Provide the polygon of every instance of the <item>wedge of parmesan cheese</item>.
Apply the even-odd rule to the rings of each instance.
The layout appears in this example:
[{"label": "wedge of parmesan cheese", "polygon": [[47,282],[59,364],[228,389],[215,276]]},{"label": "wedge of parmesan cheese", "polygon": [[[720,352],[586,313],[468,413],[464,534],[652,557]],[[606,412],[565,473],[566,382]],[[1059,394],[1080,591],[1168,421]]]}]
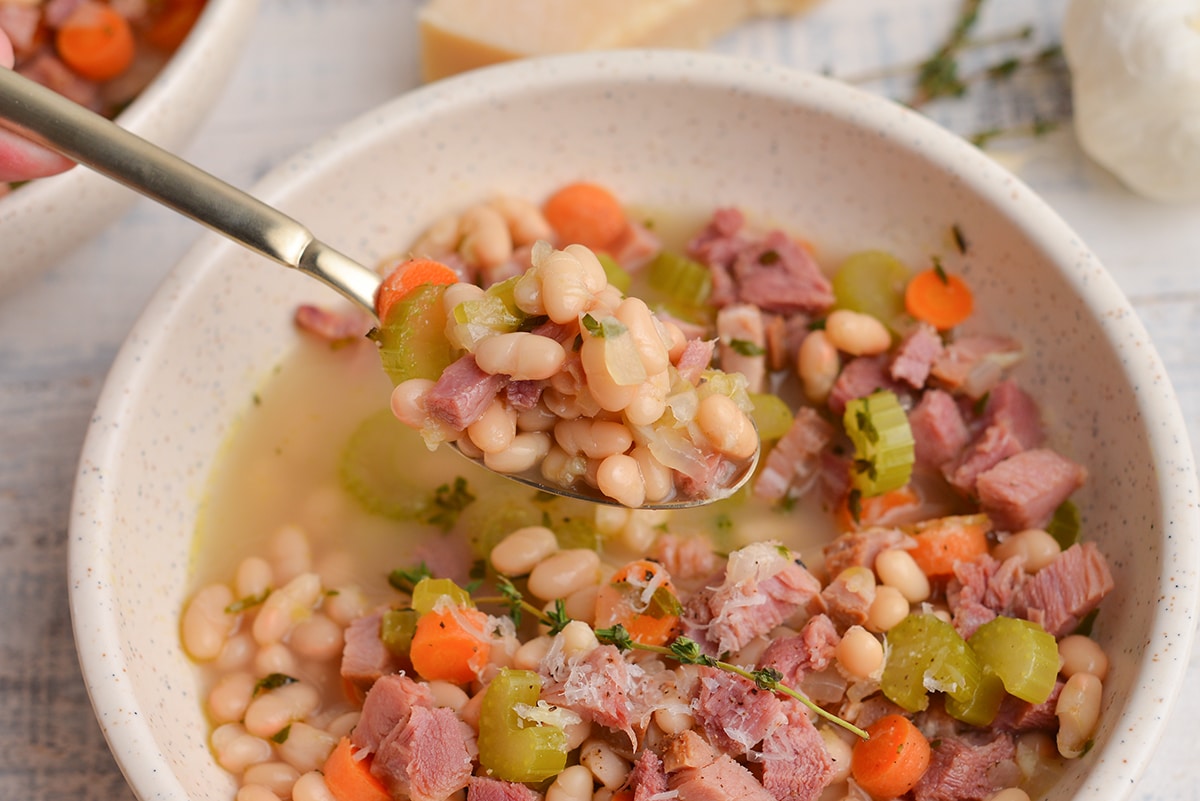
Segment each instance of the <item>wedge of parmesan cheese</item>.
[{"label": "wedge of parmesan cheese", "polygon": [[751,17],[800,13],[820,0],[431,0],[418,11],[423,79],[429,81],[503,61],[551,53],[636,47],[703,48],[718,36]]}]

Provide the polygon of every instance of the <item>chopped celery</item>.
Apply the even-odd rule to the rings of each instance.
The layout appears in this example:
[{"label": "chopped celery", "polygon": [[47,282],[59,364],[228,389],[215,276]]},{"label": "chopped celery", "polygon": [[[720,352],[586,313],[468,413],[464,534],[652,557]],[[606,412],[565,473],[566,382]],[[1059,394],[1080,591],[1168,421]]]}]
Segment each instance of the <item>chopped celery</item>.
[{"label": "chopped celery", "polygon": [[1081,528],[1081,516],[1079,510],[1071,500],[1064,500],[1056,509],[1045,529],[1055,540],[1063,551],[1078,541]]},{"label": "chopped celery", "polygon": [[1006,693],[1002,682],[998,676],[984,668],[980,680],[968,698],[961,702],[951,696],[945,699],[945,708],[947,713],[956,719],[974,726],[986,727],[992,723]]},{"label": "chopped celery", "polygon": [[1047,700],[1053,690],[1059,668],[1059,655],[1055,638],[1034,622],[1013,617],[997,617],[983,625],[970,637],[969,643],[985,670],[998,676],[1008,693],[1032,704],[1038,704]]},{"label": "chopped celery", "polygon": [[610,255],[604,252],[597,252],[597,257],[603,267],[608,283],[616,288],[623,294],[627,294],[632,283],[632,276]]},{"label": "chopped celery", "polygon": [[848,401],[843,418],[845,429],[855,448],[855,459],[851,475],[852,485],[866,496],[876,496],[904,486],[910,479],[915,457],[914,440],[906,415],[894,393],[882,389],[864,398]]},{"label": "chopped celery", "polygon": [[443,597],[448,597],[455,606],[474,606],[473,602],[468,592],[449,579],[439,578],[422,578],[414,587],[412,593],[412,606],[420,614],[425,614],[432,611],[438,600]]},{"label": "chopped celery", "polygon": [[940,691],[961,704],[969,703],[975,693],[983,675],[979,662],[973,651],[952,625],[929,613],[912,613],[886,633],[887,657],[880,682],[881,689],[886,697],[909,712],[924,710],[928,704],[927,691]]},{"label": "chopped celery", "polygon": [[429,493],[410,480],[413,471],[411,454],[423,447],[418,433],[397,420],[390,410],[384,409],[366,418],[352,434],[342,454],[339,466],[339,477],[342,487],[371,514],[402,520],[418,519],[428,511],[431,501]]},{"label": "chopped celery", "polygon": [[787,403],[777,396],[771,393],[750,393],[749,398],[753,406],[751,416],[757,428],[761,440],[766,441],[777,440],[787,433],[793,423],[793,414]]},{"label": "chopped celery", "polygon": [[541,677],[532,671],[503,668],[485,690],[480,711],[478,745],[480,764],[487,775],[506,781],[519,782],[538,782],[560,773],[566,767],[567,739],[562,728],[521,718],[517,711],[518,705],[536,706],[541,688]]},{"label": "chopped celery", "polygon": [[441,299],[446,286],[426,284],[416,288],[392,306],[387,319],[370,335],[379,345],[380,358],[385,371],[396,385],[413,378],[437,379],[454,358],[454,350],[446,336],[447,316]]},{"label": "chopped celery", "polygon": [[842,263],[835,273],[832,281],[836,307],[870,314],[895,331],[905,313],[904,293],[910,274],[906,266],[888,252],[872,250],[853,254]]},{"label": "chopped celery", "polygon": [[382,614],[380,635],[381,641],[393,655],[400,657],[408,656],[419,613],[414,609],[390,609]]},{"label": "chopped celery", "polygon": [[481,298],[461,302],[453,309],[453,324],[450,330],[452,337],[458,345],[472,351],[481,339],[500,333],[518,332],[528,316],[515,304],[514,287],[518,277],[514,277],[489,287]]},{"label": "chopped celery", "polygon": [[679,254],[662,250],[644,269],[647,283],[663,302],[669,312],[684,319],[694,320],[704,316],[698,312],[704,308],[711,292],[712,282],[708,267]]},{"label": "chopped celery", "polygon": [[463,511],[458,524],[459,529],[467,534],[474,557],[482,559],[489,558],[492,548],[502,539],[514,530],[527,526],[540,525],[544,523],[542,510],[533,502],[534,492],[523,492],[519,489],[506,487],[495,487],[480,493],[479,497]]}]

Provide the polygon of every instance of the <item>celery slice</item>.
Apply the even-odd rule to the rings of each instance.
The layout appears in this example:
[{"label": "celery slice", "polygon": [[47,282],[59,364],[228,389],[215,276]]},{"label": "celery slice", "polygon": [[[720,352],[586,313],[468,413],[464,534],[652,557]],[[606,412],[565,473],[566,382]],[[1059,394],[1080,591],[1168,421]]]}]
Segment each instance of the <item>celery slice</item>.
[{"label": "celery slice", "polygon": [[973,651],[952,625],[930,613],[915,613],[909,615],[886,633],[888,656],[881,676],[880,687],[886,697],[911,713],[927,708],[929,691],[940,691],[961,704],[967,704],[976,692],[983,675],[978,659]]},{"label": "celery slice", "polygon": [[1069,500],[1065,500],[1057,507],[1045,529],[1055,540],[1062,550],[1066,550],[1079,540],[1082,523],[1080,512],[1074,503]]},{"label": "celery slice", "polygon": [[980,680],[966,700],[962,701],[949,697],[945,699],[945,708],[948,714],[956,719],[974,726],[986,727],[992,723],[1006,694],[1003,683],[998,676],[984,668]]},{"label": "celery slice", "polygon": [[415,377],[436,380],[455,357],[454,350],[446,336],[447,316],[441,299],[446,286],[428,284],[416,288],[393,306],[388,317],[371,335],[379,345],[380,359],[384,369],[395,385]]},{"label": "celery slice", "polygon": [[480,712],[478,744],[480,764],[488,776],[512,782],[538,782],[556,775],[566,767],[567,739],[563,729],[553,725],[522,720],[517,711],[518,705],[536,706],[541,687],[541,677],[532,671],[503,668],[485,690]]},{"label": "celery slice", "polygon": [[760,439],[764,441],[771,441],[779,439],[787,433],[793,422],[793,414],[787,403],[777,396],[771,393],[750,393],[749,398],[754,407],[751,414],[759,433]]},{"label": "celery slice", "polygon": [[645,268],[646,279],[650,287],[662,296],[669,309],[690,317],[687,311],[705,305],[711,293],[712,283],[710,272],[706,266],[679,254],[668,251],[661,251]]},{"label": "celery slice", "polygon": [[392,654],[401,658],[406,658],[409,653],[413,635],[415,631],[418,613],[415,609],[389,609],[382,614],[381,621],[380,639]]},{"label": "celery slice", "polygon": [[852,485],[866,496],[876,496],[904,486],[910,479],[915,458],[914,440],[906,415],[894,393],[886,390],[880,390],[866,397],[852,400],[847,403],[843,421],[847,433],[854,445],[856,454],[851,476]]},{"label": "celery slice", "polygon": [[448,597],[455,606],[475,606],[468,592],[449,579],[439,578],[422,578],[414,587],[412,593],[412,607],[420,614],[426,614],[432,611],[440,598]]},{"label": "celery slice", "polygon": [[430,508],[430,493],[409,479],[413,472],[411,455],[422,447],[419,434],[396,419],[388,408],[367,417],[350,436],[338,466],[341,486],[369,513],[400,520],[420,519]]},{"label": "celery slice", "polygon": [[985,670],[998,676],[1008,693],[1032,704],[1044,703],[1048,699],[1054,687],[1059,668],[1059,656],[1055,638],[1034,622],[1013,617],[997,617],[983,625],[970,637],[969,643]]},{"label": "celery slice", "polygon": [[872,250],[853,254],[840,265],[834,275],[832,282],[836,307],[870,314],[895,331],[905,316],[904,291],[910,277],[909,269],[895,257],[884,251]]},{"label": "celery slice", "polygon": [[632,284],[632,277],[610,254],[603,252],[597,252],[596,255],[604,270],[608,283],[616,288],[623,294],[627,294]]}]

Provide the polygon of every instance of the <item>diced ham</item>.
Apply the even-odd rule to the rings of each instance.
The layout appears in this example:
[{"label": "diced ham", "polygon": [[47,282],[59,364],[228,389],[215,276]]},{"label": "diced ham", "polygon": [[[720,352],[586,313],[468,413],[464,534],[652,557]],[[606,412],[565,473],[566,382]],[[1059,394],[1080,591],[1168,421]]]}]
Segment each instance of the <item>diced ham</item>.
[{"label": "diced ham", "polygon": [[498,392],[502,390],[508,382],[507,376],[488,374],[477,366],[473,355],[467,354],[448,366],[426,395],[425,402],[426,411],[433,417],[461,431],[477,420],[486,410]]},{"label": "diced ham", "polygon": [[1061,637],[1071,632],[1088,613],[1092,612],[1115,585],[1106,558],[1092,541],[1074,544],[1023,583],[1014,597],[1012,607],[1014,614],[1037,623],[1056,637]]},{"label": "diced ham", "polygon": [[832,285],[809,252],[781,230],[773,230],[768,232],[762,241],[742,252],[734,262],[732,270],[740,301],[753,304],[766,311],[788,314],[800,312],[820,312],[830,307],[834,300]]},{"label": "diced ham", "polygon": [[1059,722],[1055,711],[1058,699],[1065,681],[1058,679],[1048,699],[1040,704],[1032,704],[1010,695],[1004,696],[997,714],[991,725],[995,728],[1003,731],[1020,732],[1036,730],[1054,731],[1058,728]]},{"label": "diced ham", "polygon": [[402,674],[389,674],[378,679],[366,694],[359,720],[350,735],[351,743],[358,749],[369,753],[377,751],[384,740],[395,729],[404,727],[408,722],[414,708],[433,708],[433,698],[426,684],[416,682]]},{"label": "diced ham", "polygon": [[345,631],[342,660],[340,670],[341,676],[361,691],[365,692],[383,676],[395,673],[403,666],[381,640],[380,629],[383,611],[379,610],[353,620]]},{"label": "diced ham", "polygon": [[396,726],[381,743],[371,763],[371,773],[380,780],[395,798],[404,797],[414,801],[441,801],[457,791],[467,787],[473,770],[473,757],[476,752],[474,732],[450,708],[415,706],[406,724]]},{"label": "diced ham", "polygon": [[651,548],[650,557],[661,563],[668,574],[678,583],[688,583],[711,575],[716,567],[717,558],[712,541],[706,536],[688,536],[667,532],[657,538]]},{"label": "diced ham", "polygon": [[921,389],[927,381],[933,364],[941,355],[944,349],[943,343],[935,328],[928,323],[920,322],[908,333],[897,347],[889,368],[889,374],[895,381],[903,381],[916,389]]},{"label": "diced ham", "polygon": [[907,714],[906,711],[880,693],[876,693],[858,702],[847,700],[838,712],[839,716],[861,728],[866,728],[886,716],[894,714]]},{"label": "diced ham", "polygon": [[713,668],[702,668],[693,709],[697,721],[704,730],[709,741],[723,752],[736,756],[743,756],[770,734],[788,723],[781,700],[772,692],[758,688],[753,682],[742,677]]},{"label": "diced ham", "polygon": [[987,554],[983,554],[972,560],[956,562],[953,568],[954,574],[947,587],[947,601],[951,611],[955,628],[964,638],[971,636],[978,628],[998,615],[1010,615],[1017,590],[1026,579],[1023,557],[1015,556],[1000,562]]},{"label": "diced ham", "polygon": [[804,494],[820,474],[821,456],[833,439],[834,433],[833,426],[811,407],[803,406],[797,410],[789,430],[768,453],[764,466],[754,481],[753,492],[756,497],[771,500],[777,500],[784,497],[790,488],[797,487],[797,494]]},{"label": "diced ham", "polygon": [[778,801],[815,801],[833,777],[833,762],[824,744],[824,740],[810,721],[803,707],[792,698],[783,702],[786,725],[767,735],[763,743],[761,759],[763,764],[762,781],[764,788]]},{"label": "diced ham", "polygon": [[822,611],[820,582],[799,563],[781,554],[777,546],[769,543],[755,543],[734,552],[729,558],[723,583],[706,599],[712,618],[708,623],[706,641],[719,653],[738,651],[751,640],[770,631],[795,613],[802,610],[811,614]]},{"label": "diced ham", "polygon": [[81,78],[72,71],[49,49],[40,49],[18,67],[16,71],[26,77],[91,110],[98,111],[102,108],[98,85]]},{"label": "diced ham", "polygon": [[954,391],[960,391],[972,398],[980,398],[995,386],[1002,378],[1004,370],[1018,362],[1022,356],[1021,345],[1010,338],[990,335],[960,337],[946,347],[933,364],[930,374],[943,386]]},{"label": "diced ham", "polygon": [[79,6],[83,5],[83,0],[48,0],[44,4],[44,16],[47,26],[54,28],[61,27]]},{"label": "diced ham", "polygon": [[689,339],[685,345],[675,365],[681,378],[695,385],[699,383],[702,373],[710,367],[716,346],[716,340]]},{"label": "diced ham", "polygon": [[835,576],[821,592],[821,597],[826,609],[826,613],[840,631],[855,625],[860,625],[867,621],[870,608],[875,598],[875,577],[869,569],[861,569],[844,571]]},{"label": "diced ham", "polygon": [[848,567],[861,566],[873,569],[876,556],[883,551],[902,546],[908,539],[907,535],[898,529],[873,527],[860,531],[843,533],[823,547],[825,573],[829,576],[836,576]]},{"label": "diced ham", "polygon": [[460,586],[466,585],[471,579],[470,573],[475,564],[475,555],[469,542],[464,538],[449,536],[423,537],[412,553],[409,564],[422,564],[433,576],[452,580]]},{"label": "diced ham", "polygon": [[721,369],[727,373],[740,372],[746,379],[748,392],[759,393],[764,390],[766,377],[766,339],[763,315],[759,307],[749,304],[739,303],[726,306],[718,311],[716,321]]},{"label": "diced ham", "polygon": [[1008,785],[1005,778],[1011,775],[1012,764],[1015,758],[1015,746],[1010,734],[1000,733],[988,740],[978,743],[964,737],[944,736],[935,740],[929,767],[912,791],[914,801],[983,801]]},{"label": "diced ham", "polygon": [[34,47],[42,11],[35,5],[27,5],[19,3],[6,3],[0,2],[0,28],[9,36],[16,54],[21,55]]},{"label": "diced ham", "polygon": [[505,388],[507,404],[516,411],[527,411],[537,406],[545,385],[545,381],[527,380],[511,380]]},{"label": "diced ham", "polygon": [[1025,450],[1040,447],[1044,440],[1044,434],[1039,410],[1035,400],[1012,380],[1004,380],[999,383],[988,393],[984,414],[984,425],[989,426],[1002,426],[1011,432]]},{"label": "diced ham", "polygon": [[878,390],[890,390],[902,396],[907,392],[905,386],[891,377],[887,371],[887,355],[855,357],[847,362],[836,379],[827,399],[828,408],[839,418],[844,414],[847,403],[851,400],[867,396]]},{"label": "diced ham", "polygon": [[635,220],[630,220],[620,235],[606,247],[607,252],[628,272],[637,272],[662,250],[662,243],[659,237],[643,224]]},{"label": "diced ham", "polygon": [[654,751],[647,749],[640,754],[628,779],[628,786],[633,792],[633,801],[649,801],[668,791],[667,778],[662,761]]},{"label": "diced ham", "polygon": [[734,207],[717,208],[709,222],[687,245],[686,250],[689,256],[711,266],[721,267],[725,272],[730,268],[737,257],[747,247],[748,241],[740,235],[745,219],[741,211]]},{"label": "diced ham", "polygon": [[337,312],[309,304],[302,304],[295,309],[294,322],[298,328],[331,343],[336,344],[362,339],[372,327],[372,323],[364,312],[353,311]]},{"label": "diced ham", "polygon": [[1056,508],[1086,481],[1087,473],[1085,468],[1049,449],[1034,449],[1019,453],[1006,459],[978,477],[975,487],[982,510],[991,518],[997,529],[1011,531],[1043,527],[1051,518]]},{"label": "diced ham", "polygon": [[797,687],[802,683],[806,675],[823,671],[831,665],[841,638],[832,621],[824,613],[810,617],[798,634],[774,639],[759,658],[759,667],[770,667],[780,671],[787,686]]},{"label": "diced ham", "polygon": [[565,660],[553,650],[542,663],[541,670],[545,678],[541,697],[550,703],[563,706],[601,725],[626,733],[633,745],[637,743],[632,724],[633,706],[629,695],[636,690],[630,667],[614,645],[603,645],[593,649],[583,657]]},{"label": "diced ham", "polygon": [[908,416],[915,444],[915,460],[917,464],[936,469],[953,459],[968,442],[970,435],[960,409],[950,394],[942,390],[930,389],[923,393],[920,399]]},{"label": "diced ham", "polygon": [[1022,452],[1024,448],[1021,442],[1011,430],[1001,425],[988,426],[984,431],[953,459],[942,467],[943,475],[950,484],[966,496],[974,495],[979,476],[998,465],[1003,461]]},{"label": "diced ham", "polygon": [[542,801],[542,795],[523,784],[505,781],[479,776],[474,776],[469,779],[467,790],[467,801]]},{"label": "diced ham", "polygon": [[749,771],[727,754],[719,754],[700,739],[699,735],[689,730],[674,738],[668,745],[664,763],[668,770],[668,788],[677,793],[678,801],[776,801]]}]

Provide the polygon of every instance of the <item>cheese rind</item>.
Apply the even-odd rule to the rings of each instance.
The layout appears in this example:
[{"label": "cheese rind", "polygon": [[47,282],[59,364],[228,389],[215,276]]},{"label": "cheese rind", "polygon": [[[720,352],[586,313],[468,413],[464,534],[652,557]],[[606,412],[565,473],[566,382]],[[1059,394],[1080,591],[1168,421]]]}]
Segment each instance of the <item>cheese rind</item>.
[{"label": "cheese rind", "polygon": [[431,0],[418,12],[423,79],[430,81],[468,70],[508,60],[551,53],[636,47],[700,48],[750,17],[801,12],[818,0]]}]

